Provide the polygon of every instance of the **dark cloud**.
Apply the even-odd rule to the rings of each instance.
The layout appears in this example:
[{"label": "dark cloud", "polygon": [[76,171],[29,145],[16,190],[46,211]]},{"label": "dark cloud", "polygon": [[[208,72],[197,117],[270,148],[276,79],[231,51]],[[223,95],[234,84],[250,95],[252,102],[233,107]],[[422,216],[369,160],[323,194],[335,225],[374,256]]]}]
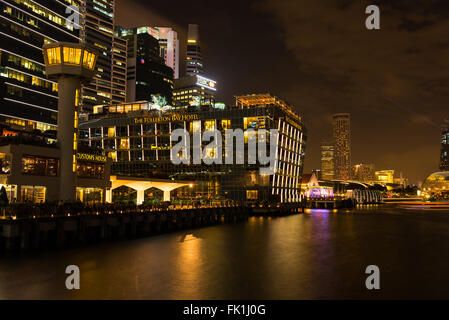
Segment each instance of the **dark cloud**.
[{"label": "dark cloud", "polygon": [[381,11],[381,31],[369,31],[364,27],[365,7],[374,2],[346,1],[267,0],[259,6],[276,16],[278,23],[282,26],[285,45],[300,63],[298,73],[303,79],[292,83],[289,89],[283,91],[286,97],[294,96],[292,100],[304,115],[312,134],[309,147],[309,167],[319,165],[319,146],[312,132],[321,131],[315,136],[321,136],[323,131],[320,119],[337,112],[350,112],[353,120],[353,162],[375,163],[380,170],[390,168],[403,172],[415,182],[422,181],[426,174],[437,169],[439,156],[439,126],[447,110],[447,98],[449,91],[447,84],[447,73],[449,69],[448,48],[444,41],[449,25],[446,1],[415,1],[410,5],[411,1],[377,1]]}]

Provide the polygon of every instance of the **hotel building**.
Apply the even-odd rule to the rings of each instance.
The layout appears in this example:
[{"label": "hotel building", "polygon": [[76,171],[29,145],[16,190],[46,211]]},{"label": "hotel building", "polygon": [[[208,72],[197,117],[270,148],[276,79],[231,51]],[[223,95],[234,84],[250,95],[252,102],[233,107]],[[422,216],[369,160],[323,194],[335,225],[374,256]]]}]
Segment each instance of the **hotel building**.
[{"label": "hotel building", "polygon": [[351,139],[350,118],[350,114],[346,113],[342,113],[333,115],[333,125],[334,147],[334,166],[335,174],[334,179],[339,180],[350,180],[351,176]]},{"label": "hotel building", "polygon": [[[103,149],[113,161],[111,170],[113,175],[154,179],[168,179],[179,182],[186,181],[195,182],[178,190],[176,195],[172,195],[172,199],[197,199],[210,201],[214,200],[221,201],[232,200],[244,202],[264,202],[279,203],[300,201],[300,196],[306,141],[306,130],[300,116],[296,114],[288,104],[269,94],[236,96],[236,104],[223,109],[209,108],[200,108],[192,112],[185,109],[175,109],[163,111],[150,103],[133,103],[122,105],[98,106],[88,120],[80,124],[80,139],[91,147]],[[248,164],[246,160],[248,156],[248,134],[244,138],[245,164],[185,164],[175,165],[171,160],[171,149],[173,145],[170,138],[174,129],[186,129],[192,138],[193,133],[201,134],[208,130],[220,130],[223,136],[226,129],[241,129],[245,131],[249,129],[279,129],[279,134],[275,154],[275,173],[271,175],[261,175],[259,171],[261,163]],[[217,150],[207,150],[203,157],[208,157]],[[223,152],[225,147],[223,138]]]}]

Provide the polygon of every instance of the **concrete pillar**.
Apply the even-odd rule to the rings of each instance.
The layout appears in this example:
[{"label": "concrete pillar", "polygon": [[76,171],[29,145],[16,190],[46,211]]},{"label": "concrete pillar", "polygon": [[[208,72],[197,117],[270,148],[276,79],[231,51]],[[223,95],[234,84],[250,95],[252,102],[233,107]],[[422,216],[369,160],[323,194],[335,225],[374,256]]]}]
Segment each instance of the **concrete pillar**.
[{"label": "concrete pillar", "polygon": [[141,205],[145,202],[144,201],[145,190],[137,190],[137,205]]},{"label": "concrete pillar", "polygon": [[165,191],[164,189],[163,193],[164,191],[164,201],[170,201],[171,199],[170,195],[170,191]]},{"label": "concrete pillar", "polygon": [[58,94],[59,98],[58,107],[58,141],[60,145],[61,154],[60,159],[60,200],[65,201],[76,201],[76,172],[73,171],[74,158],[76,151],[74,148],[74,133],[78,134],[74,127],[76,102],[76,91],[80,89],[81,85],[80,79],[73,77],[61,77],[58,82]]}]

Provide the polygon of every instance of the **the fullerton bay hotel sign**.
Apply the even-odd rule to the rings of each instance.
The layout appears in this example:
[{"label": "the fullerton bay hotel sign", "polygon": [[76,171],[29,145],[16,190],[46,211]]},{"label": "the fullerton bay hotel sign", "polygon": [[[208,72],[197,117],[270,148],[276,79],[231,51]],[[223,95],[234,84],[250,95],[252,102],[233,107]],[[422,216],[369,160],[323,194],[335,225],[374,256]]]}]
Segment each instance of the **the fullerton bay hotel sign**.
[{"label": "the fullerton bay hotel sign", "polygon": [[189,121],[198,120],[199,118],[198,114],[172,114],[174,115],[155,117],[148,117],[134,118],[134,123],[137,124],[146,124],[159,123],[172,122]]}]

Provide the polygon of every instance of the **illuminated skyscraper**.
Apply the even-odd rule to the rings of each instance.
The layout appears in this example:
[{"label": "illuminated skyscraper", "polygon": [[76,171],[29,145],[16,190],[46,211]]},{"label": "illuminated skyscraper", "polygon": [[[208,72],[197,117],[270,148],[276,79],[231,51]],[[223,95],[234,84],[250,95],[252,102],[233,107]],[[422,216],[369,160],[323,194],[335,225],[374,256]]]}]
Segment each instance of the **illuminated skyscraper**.
[{"label": "illuminated skyscraper", "polygon": [[449,171],[449,119],[445,119],[445,122],[443,126],[442,137],[442,145],[440,161],[440,170],[443,171]]},{"label": "illuminated skyscraper", "polygon": [[186,73],[187,76],[193,75],[202,74],[203,70],[202,55],[200,44],[199,27],[197,24],[189,24],[188,30],[187,47]]},{"label": "illuminated skyscraper", "polygon": [[334,148],[333,143],[329,143],[325,142],[321,144],[321,170],[322,180],[333,180],[335,175],[334,168]]},{"label": "illuminated skyscraper", "polygon": [[158,27],[156,28],[159,32],[159,38],[160,54],[165,60],[166,65],[173,69],[174,73],[174,79],[179,79],[179,42],[177,32],[171,28],[163,27]]},{"label": "illuminated skyscraper", "polygon": [[335,179],[340,180],[349,180],[351,173],[351,142],[350,119],[350,114],[346,113],[342,113],[333,115],[333,124],[334,146],[334,161]]},{"label": "illuminated skyscraper", "polygon": [[42,45],[57,41],[78,42],[81,40],[79,26],[76,22],[74,26],[66,24],[66,10],[69,5],[79,5],[80,1],[70,0],[59,1],[41,0],[26,1],[10,0],[1,0],[0,6],[0,136],[6,130],[13,135],[12,131],[30,131],[36,129],[43,131],[56,129],[58,108],[58,86],[56,82],[46,78],[44,60],[42,54]]},{"label": "illuminated skyscraper", "polygon": [[83,87],[82,92],[82,101],[81,106],[83,112],[91,112],[94,105],[121,103],[126,102],[126,74],[127,70],[126,61],[126,55],[127,47],[126,40],[114,36],[115,0],[85,0],[81,10],[85,17],[81,32],[81,37],[87,44],[96,48],[100,53],[97,63],[95,76],[93,80],[90,84]]},{"label": "illuminated skyscraper", "polygon": [[157,98],[164,105],[172,105],[173,85],[173,69],[165,64],[164,58],[160,54],[159,30],[155,28],[144,26],[145,27],[131,28],[115,27],[115,34],[127,40],[128,50],[127,54],[128,60],[127,85],[127,102],[140,101],[152,101]]}]

